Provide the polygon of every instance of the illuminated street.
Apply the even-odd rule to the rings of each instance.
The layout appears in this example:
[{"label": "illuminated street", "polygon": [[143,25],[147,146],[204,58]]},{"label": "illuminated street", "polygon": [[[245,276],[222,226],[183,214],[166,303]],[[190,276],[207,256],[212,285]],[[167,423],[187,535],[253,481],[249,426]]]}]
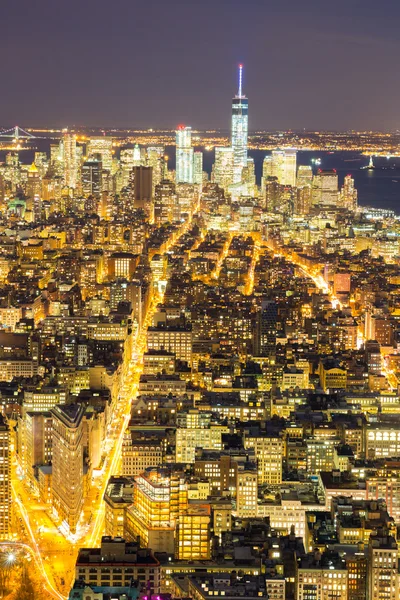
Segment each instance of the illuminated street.
[{"label": "illuminated street", "polygon": [[400,8],[391,0],[386,7],[364,0],[361,11],[339,2],[321,7],[289,0],[272,8],[268,3],[138,3],[76,2],[40,4],[20,0],[2,7],[3,88],[0,136],[0,600],[400,600],[400,162],[396,66]]},{"label": "illuminated street", "polygon": [[[136,397],[140,377],[143,367],[142,357],[146,347],[146,337],[147,327],[151,324],[152,318],[162,297],[155,292],[140,332],[133,342],[133,350],[130,362],[124,365],[122,371],[124,376],[121,385],[121,392],[113,419],[112,437],[107,438],[107,452],[100,476],[93,480],[91,489],[86,499],[82,514],[87,516],[87,520],[82,522],[80,535],[76,541],[64,536],[51,517],[50,508],[39,501],[37,495],[26,488],[24,478],[17,475],[18,464],[15,459],[12,464],[13,498],[23,522],[26,541],[34,555],[38,569],[50,594],[61,599],[65,597],[73,582],[75,561],[79,547],[89,547],[96,546],[104,533],[104,507],[103,496],[110,476],[118,473],[121,459],[121,451],[125,430],[130,420],[132,402]],[[183,235],[189,230],[191,219],[182,225],[178,234],[166,247],[166,251]]]}]

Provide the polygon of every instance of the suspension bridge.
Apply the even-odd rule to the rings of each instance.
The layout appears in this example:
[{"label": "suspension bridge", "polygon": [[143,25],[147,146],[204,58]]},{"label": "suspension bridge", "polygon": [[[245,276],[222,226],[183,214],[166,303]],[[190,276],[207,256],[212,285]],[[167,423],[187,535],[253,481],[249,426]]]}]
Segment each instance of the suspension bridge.
[{"label": "suspension bridge", "polygon": [[18,126],[15,127],[5,130],[0,131],[0,140],[4,138],[5,139],[12,139],[16,141],[34,139],[39,138],[36,136]]}]

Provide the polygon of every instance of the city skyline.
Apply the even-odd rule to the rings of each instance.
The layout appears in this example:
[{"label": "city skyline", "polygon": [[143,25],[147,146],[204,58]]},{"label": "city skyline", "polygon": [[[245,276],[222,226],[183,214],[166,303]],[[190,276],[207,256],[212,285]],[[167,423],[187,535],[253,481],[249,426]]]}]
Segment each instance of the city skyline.
[{"label": "city skyline", "polygon": [[[380,600],[383,592],[396,599],[400,588],[395,525],[400,519],[398,454],[400,450],[400,357],[399,293],[400,220],[392,209],[366,207],[360,202],[355,178],[309,156],[307,165],[283,136],[270,136],[276,147],[263,155],[261,182],[257,177],[254,157],[248,154],[248,102],[242,82],[243,66],[239,65],[238,89],[231,104],[231,140],[213,135],[215,162],[208,171],[203,152],[195,149],[191,126],[179,125],[176,131],[176,171],[165,150],[170,137],[153,135],[143,139],[63,132],[61,139],[45,139],[44,148],[33,148],[32,163],[12,136],[0,167],[0,328],[1,456],[4,467],[0,484],[2,561],[16,566],[9,581],[27,587],[21,555],[10,551],[25,546],[36,561],[29,570],[31,590],[43,585],[57,600],[78,600],[92,592],[104,600],[119,587],[119,600],[168,600],[182,597],[181,581],[187,560],[193,565],[187,596],[193,600],[210,600],[207,586],[243,592],[243,579],[225,575],[240,565],[227,552],[233,531],[253,552],[240,557],[241,568],[246,570],[246,597],[257,598],[260,589],[276,600],[309,600],[319,583],[340,600]],[[398,169],[384,155],[368,162],[360,155],[356,171],[371,179],[382,171],[392,179]],[[332,513],[337,523],[331,545],[321,544],[319,520]],[[341,144],[379,144],[380,136],[337,136]],[[342,502],[349,481],[358,496]],[[398,141],[392,136],[385,147],[398,154]],[[366,511],[373,523],[359,523],[358,512]],[[332,143],[332,136],[313,136],[323,144]],[[337,162],[341,153],[325,152]],[[266,535],[259,547],[261,529]]]},{"label": "city skyline", "polygon": [[[0,100],[0,206],[0,597],[5,600],[211,600],[222,598],[257,600],[399,600],[400,594],[400,145],[397,69],[399,5],[392,0],[338,0],[325,6],[316,0],[183,1],[71,0],[67,3],[21,0],[1,10],[2,93]],[[372,128],[392,128],[396,133],[373,132]]]}]

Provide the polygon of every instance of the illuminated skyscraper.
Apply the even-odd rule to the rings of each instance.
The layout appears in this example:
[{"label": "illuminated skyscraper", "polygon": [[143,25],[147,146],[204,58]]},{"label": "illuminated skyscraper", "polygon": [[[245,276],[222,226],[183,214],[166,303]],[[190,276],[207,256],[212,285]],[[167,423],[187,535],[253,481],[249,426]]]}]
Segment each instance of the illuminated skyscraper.
[{"label": "illuminated skyscraper", "polygon": [[271,175],[277,178],[279,183],[282,184],[284,183],[285,165],[285,151],[277,149],[272,151],[271,156]]},{"label": "illuminated skyscraper", "polygon": [[294,212],[299,215],[307,215],[310,213],[311,205],[311,186],[307,185],[299,187],[296,191],[294,206]]},{"label": "illuminated skyscraper", "polygon": [[265,194],[266,186],[267,179],[273,176],[272,173],[272,155],[268,155],[264,158],[262,170],[261,187],[261,192],[263,196]]},{"label": "illuminated skyscraper", "polygon": [[297,188],[294,206],[294,213],[301,215],[308,215],[311,209],[311,203],[312,197],[311,190],[313,178],[312,167],[310,166],[301,166],[298,167],[296,184]]},{"label": "illuminated skyscraper", "polygon": [[63,177],[64,145],[62,139],[59,144],[50,144],[50,164],[52,169],[57,176]]},{"label": "illuminated skyscraper", "polygon": [[247,165],[247,152],[248,130],[248,99],[243,95],[242,88],[242,74],[243,66],[239,64],[239,84],[238,93],[232,101],[232,123],[231,140],[233,152],[233,183],[241,183],[242,171]]},{"label": "illuminated skyscraper", "polygon": [[40,177],[43,177],[46,173],[48,169],[49,165],[48,157],[46,152],[35,152],[34,159],[34,163],[38,170]]},{"label": "illuminated skyscraper", "polygon": [[254,196],[255,190],[256,181],[255,170],[255,164],[253,158],[248,158],[246,167],[242,170],[242,180],[247,183],[247,196]]},{"label": "illuminated skyscraper", "polygon": [[281,150],[277,149],[272,151],[271,155],[265,157],[263,165],[263,178],[264,184],[268,176],[277,177],[279,183],[282,185],[296,187],[296,160],[297,152],[293,149],[285,149]]},{"label": "illuminated skyscraper", "polygon": [[340,195],[340,205],[349,210],[355,210],[357,207],[357,191],[354,186],[354,180],[351,175],[346,175],[344,179],[343,187],[341,188]]},{"label": "illuminated skyscraper", "polygon": [[100,154],[98,154],[90,160],[86,161],[82,166],[82,191],[85,196],[100,196],[102,189],[102,165],[101,158]]},{"label": "illuminated skyscraper", "polygon": [[191,184],[183,184],[181,183],[176,185],[177,204],[174,208],[174,219],[178,221],[180,220],[189,218],[189,214],[191,214],[198,200],[199,194],[199,189],[197,185]]},{"label": "illuminated skyscraper", "polygon": [[83,405],[72,404],[68,405],[58,405],[52,410],[53,424],[52,442],[53,452],[52,490],[53,498],[53,507],[71,532],[75,534],[83,504],[83,446],[82,442],[84,409]]},{"label": "illuminated skyscraper", "polygon": [[191,127],[187,127],[180,125],[176,132],[176,183],[193,183],[194,152],[192,147],[191,134],[192,132]]},{"label": "illuminated skyscraper", "polygon": [[65,132],[63,138],[63,147],[64,169],[64,175],[65,185],[68,187],[75,188],[77,181],[77,153],[76,138],[75,134]]},{"label": "illuminated skyscraper", "polygon": [[10,520],[11,498],[11,480],[10,443],[10,432],[9,428],[1,415],[0,416],[0,539],[8,538],[10,531]]},{"label": "illuminated skyscraper", "polygon": [[263,196],[265,200],[265,207],[268,212],[275,212],[281,204],[282,200],[283,192],[283,186],[280,185],[276,177],[268,176],[263,183]]},{"label": "illuminated skyscraper", "polygon": [[146,162],[145,151],[145,149],[140,147],[137,143],[135,146],[133,150],[133,166],[144,166]]},{"label": "illuminated skyscraper", "polygon": [[155,193],[154,220],[155,224],[159,226],[166,223],[172,223],[174,219],[174,208],[176,207],[177,201],[175,184],[167,180],[164,180],[156,186]]},{"label": "illuminated skyscraper", "polygon": [[284,166],[284,179],[281,183],[284,185],[289,185],[295,188],[296,184],[296,173],[297,151],[294,149],[289,149],[285,149]]},{"label": "illuminated skyscraper", "polygon": [[99,137],[91,137],[88,146],[88,157],[91,158],[95,156],[93,155],[100,154],[101,156],[102,168],[106,170],[111,171],[112,167],[113,153],[112,147],[113,145],[113,141],[112,137],[104,136]]},{"label": "illuminated skyscraper", "polygon": [[338,176],[335,170],[323,170],[319,169],[313,179],[312,190],[312,204],[317,207],[336,206],[338,201]]},{"label": "illuminated skyscraper", "polygon": [[161,145],[157,147],[147,147],[147,165],[153,168],[153,195],[154,196],[156,186],[160,184],[163,179],[164,175],[164,149]]},{"label": "illuminated skyscraper", "polygon": [[209,504],[195,504],[181,511],[178,519],[176,533],[176,548],[175,553],[178,559],[185,560],[209,560],[211,556],[210,531],[211,512]]},{"label": "illuminated skyscraper", "polygon": [[297,174],[297,179],[296,184],[298,188],[301,188],[305,186],[310,186],[311,188],[313,177],[312,167],[310,166],[305,166],[301,165],[298,167]]},{"label": "illuminated skyscraper", "polygon": [[133,503],[135,508],[129,515],[127,519],[127,527],[131,533],[132,537],[140,537],[141,546],[150,546],[155,551],[165,551],[173,553],[176,522],[180,514],[184,513],[188,506],[187,489],[187,482],[184,473],[168,467],[151,467],[135,478]]},{"label": "illuminated skyscraper", "polygon": [[133,202],[133,208],[143,210],[151,221],[153,220],[153,211],[154,213],[152,192],[153,188],[152,183],[152,167],[140,166],[134,166],[130,174],[131,198]]},{"label": "illuminated skyscraper", "polygon": [[215,161],[213,171],[213,181],[225,190],[228,190],[229,186],[231,186],[233,182],[233,153],[232,148],[222,147],[215,147]]},{"label": "illuminated skyscraper", "polygon": [[32,164],[27,173],[27,177],[26,192],[27,197],[32,199],[36,196],[41,196],[41,181],[40,174],[34,162]]},{"label": "illuminated skyscraper", "polygon": [[277,322],[278,313],[277,312],[277,304],[273,301],[263,301],[257,325],[257,340],[258,344],[257,353],[263,356],[274,357],[276,350]]},{"label": "illuminated skyscraper", "polygon": [[201,151],[198,151],[194,152],[193,175],[193,183],[198,185],[200,186],[202,185],[203,177],[203,154]]},{"label": "illuminated skyscraper", "polygon": [[120,156],[121,168],[121,176],[122,178],[121,187],[127,187],[129,183],[130,173],[134,165],[134,149],[130,148],[121,150]]},{"label": "illuminated skyscraper", "polygon": [[41,198],[42,184],[40,174],[34,162],[32,164],[27,174],[26,194],[28,198],[27,205],[27,211],[31,213],[31,218],[34,222],[40,220],[41,214]]}]

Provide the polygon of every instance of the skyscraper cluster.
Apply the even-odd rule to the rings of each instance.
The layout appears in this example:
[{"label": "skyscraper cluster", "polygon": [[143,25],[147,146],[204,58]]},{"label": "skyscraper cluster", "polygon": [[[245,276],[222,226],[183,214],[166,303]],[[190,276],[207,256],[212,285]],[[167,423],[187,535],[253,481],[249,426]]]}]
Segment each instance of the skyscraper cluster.
[{"label": "skyscraper cluster", "polygon": [[394,600],[399,597],[398,530],[400,523],[400,324],[400,224],[391,211],[359,207],[354,177],[305,163],[296,149],[286,143],[267,152],[260,170],[251,155],[252,138],[248,133],[248,101],[243,92],[243,67],[239,68],[239,89],[232,103],[231,138],[217,142],[211,175],[204,171],[201,133],[182,125],[175,131],[176,170],[169,169],[166,148],[174,133],[146,132],[146,141],[112,132],[90,136],[67,130],[24,163],[22,154],[9,152],[0,166],[0,538],[29,546],[39,584],[73,600],[168,600],[179,598],[206,600],[221,596],[296,600]]}]

